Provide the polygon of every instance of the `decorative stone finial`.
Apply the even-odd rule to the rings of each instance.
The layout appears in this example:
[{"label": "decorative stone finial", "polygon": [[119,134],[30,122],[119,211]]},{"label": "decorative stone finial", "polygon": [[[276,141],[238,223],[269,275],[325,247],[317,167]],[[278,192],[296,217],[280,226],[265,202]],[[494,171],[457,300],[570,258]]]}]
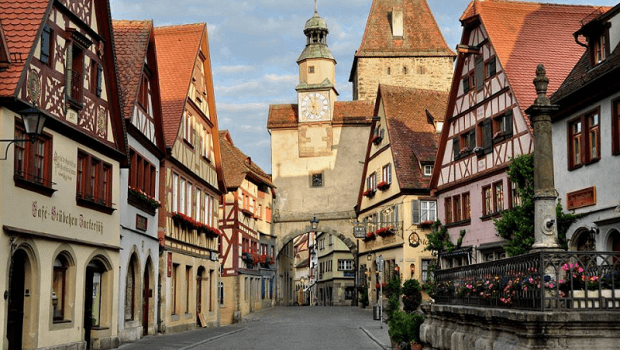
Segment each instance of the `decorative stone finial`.
[{"label": "decorative stone finial", "polygon": [[536,77],[533,81],[536,91],[537,95],[538,95],[535,101],[535,105],[550,105],[550,101],[547,96],[547,91],[549,80],[546,76],[546,71],[544,66],[542,63],[537,66],[536,73]]},{"label": "decorative stone finial", "polygon": [[315,0],[314,13],[315,15],[318,14],[317,7],[317,0]]}]

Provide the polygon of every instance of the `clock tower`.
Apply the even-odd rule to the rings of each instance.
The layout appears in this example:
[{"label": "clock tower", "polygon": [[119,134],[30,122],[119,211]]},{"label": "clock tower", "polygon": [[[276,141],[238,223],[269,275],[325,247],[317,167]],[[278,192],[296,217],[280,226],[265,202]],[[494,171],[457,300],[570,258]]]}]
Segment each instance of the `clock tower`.
[{"label": "clock tower", "polygon": [[332,120],[334,104],[337,98],[338,94],[335,88],[335,69],[336,61],[327,45],[327,39],[328,29],[325,20],[318,15],[315,0],[315,8],[313,17],[306,21],[304,32],[307,38],[305,49],[297,60],[299,67],[299,75],[300,83],[296,88],[298,95],[298,110],[299,122],[315,122]]}]

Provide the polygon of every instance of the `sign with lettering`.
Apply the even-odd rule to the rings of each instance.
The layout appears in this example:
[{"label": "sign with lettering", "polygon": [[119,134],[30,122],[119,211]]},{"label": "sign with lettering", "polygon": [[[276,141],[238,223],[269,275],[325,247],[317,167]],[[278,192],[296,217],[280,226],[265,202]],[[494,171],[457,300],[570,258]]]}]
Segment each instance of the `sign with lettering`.
[{"label": "sign with lettering", "polygon": [[72,182],[76,174],[77,164],[75,160],[71,160],[61,155],[54,151],[53,163],[54,161],[54,171],[57,176],[65,181]]},{"label": "sign with lettering", "polygon": [[81,229],[88,231],[92,231],[100,234],[104,234],[104,226],[103,222],[86,217],[82,214],[78,214],[61,209],[54,206],[49,207],[44,205],[39,205],[37,201],[32,201],[32,216],[43,221],[50,221],[68,226],[69,228],[78,227]]},{"label": "sign with lettering", "polygon": [[570,192],[566,194],[567,200],[567,209],[570,210],[588,206],[595,205],[596,203],[596,189],[594,186],[576,191]]},{"label": "sign with lettering", "polygon": [[364,238],[366,235],[366,229],[365,225],[359,225],[353,227],[353,236],[356,238]]}]

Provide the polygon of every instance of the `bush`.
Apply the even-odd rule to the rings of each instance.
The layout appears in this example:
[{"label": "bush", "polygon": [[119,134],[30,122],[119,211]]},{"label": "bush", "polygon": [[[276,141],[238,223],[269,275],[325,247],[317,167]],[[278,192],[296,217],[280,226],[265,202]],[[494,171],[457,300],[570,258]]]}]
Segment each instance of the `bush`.
[{"label": "bush", "polygon": [[359,302],[365,307],[369,305],[369,301],[368,288],[366,285],[363,289]]},{"label": "bush", "polygon": [[417,279],[408,279],[404,284],[402,288],[403,297],[402,298],[404,307],[403,308],[405,312],[411,313],[417,310],[420,305],[422,301],[422,295],[421,291],[422,289]]},{"label": "bush", "polygon": [[388,309],[387,311],[388,319],[392,318],[393,313],[400,310],[401,281],[399,275],[395,274],[390,280],[384,290],[388,299]]},{"label": "bush", "polygon": [[389,333],[391,340],[397,343],[405,342],[409,343],[412,341],[419,342],[420,325],[424,322],[424,317],[419,314],[408,314],[402,311],[398,311],[393,313],[392,319],[388,322],[389,328]]}]

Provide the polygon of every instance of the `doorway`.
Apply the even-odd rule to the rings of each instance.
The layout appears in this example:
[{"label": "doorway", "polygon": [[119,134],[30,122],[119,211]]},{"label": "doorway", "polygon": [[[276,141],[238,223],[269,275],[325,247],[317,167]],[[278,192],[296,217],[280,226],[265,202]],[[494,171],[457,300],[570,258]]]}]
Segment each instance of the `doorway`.
[{"label": "doorway", "polygon": [[101,301],[102,293],[101,289],[102,285],[102,276],[105,270],[105,269],[101,262],[97,260],[93,260],[87,266],[85,279],[84,310],[84,319],[83,323],[84,331],[84,338],[87,350],[91,349],[91,332],[94,327],[101,327]]},{"label": "doorway", "polygon": [[143,296],[142,315],[142,319],[143,335],[148,335],[149,327],[149,317],[150,299],[152,296],[152,292],[150,280],[151,263],[148,259],[145,269],[143,279]]},{"label": "doorway", "polygon": [[202,294],[203,287],[202,289],[202,284],[204,277],[205,268],[201,266],[198,269],[196,280],[196,321],[199,326],[201,325],[200,316],[202,312]]},{"label": "doorway", "polygon": [[14,253],[9,292],[9,299],[7,327],[8,350],[22,350],[23,332],[24,308],[24,302],[26,275],[26,265],[28,261],[27,253],[20,249]]}]

